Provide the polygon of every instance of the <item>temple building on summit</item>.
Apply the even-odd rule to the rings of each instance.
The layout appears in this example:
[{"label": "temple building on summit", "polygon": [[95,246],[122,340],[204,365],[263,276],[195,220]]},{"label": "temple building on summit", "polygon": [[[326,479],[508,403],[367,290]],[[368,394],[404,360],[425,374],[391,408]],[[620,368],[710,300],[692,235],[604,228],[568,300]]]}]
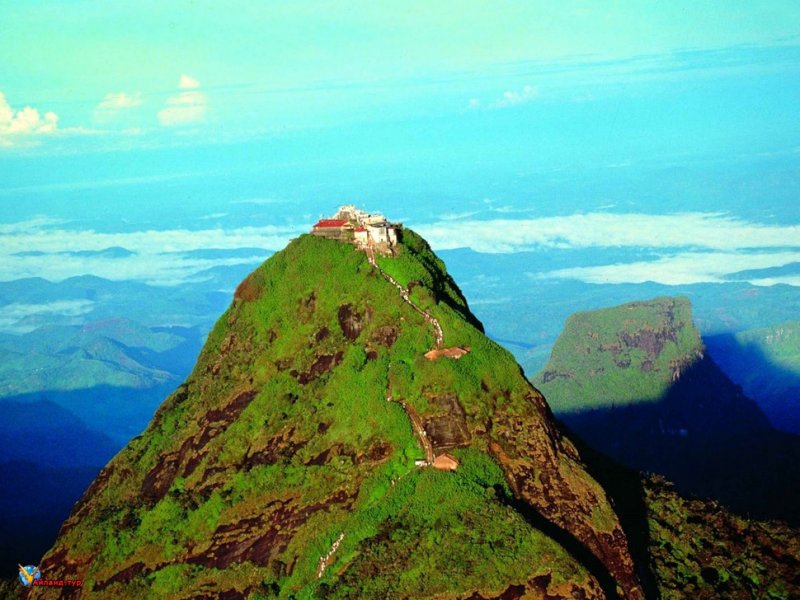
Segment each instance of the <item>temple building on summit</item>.
[{"label": "temple building on summit", "polygon": [[320,219],[312,228],[311,233],[317,236],[354,243],[358,246],[364,248],[371,248],[383,252],[391,253],[398,240],[398,230],[402,228],[402,224],[389,222],[381,213],[368,213],[351,205],[341,206],[333,217]]}]

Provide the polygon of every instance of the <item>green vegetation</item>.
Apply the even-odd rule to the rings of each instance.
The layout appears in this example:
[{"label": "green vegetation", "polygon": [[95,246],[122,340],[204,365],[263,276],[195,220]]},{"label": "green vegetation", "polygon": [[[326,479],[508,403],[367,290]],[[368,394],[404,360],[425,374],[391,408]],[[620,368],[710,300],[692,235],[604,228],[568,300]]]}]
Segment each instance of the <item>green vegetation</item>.
[{"label": "green vegetation", "polygon": [[[481,437],[474,438],[474,447],[455,452],[462,464],[455,473],[419,469],[414,463],[425,456],[400,401],[408,403],[422,418],[447,416],[447,397],[457,398],[469,430],[482,425],[497,409],[520,415],[528,412],[530,390],[512,356],[483,335],[461,294],[427,244],[408,230],[397,257],[379,259],[383,269],[411,290],[411,298],[440,321],[448,344],[471,348],[461,360],[427,361],[422,355],[435,344],[433,329],[353,246],[304,235],[253,272],[238,288],[232,306],[216,323],[188,381],[163,403],[146,433],[134,440],[108,467],[109,480],[92,499],[93,509],[81,515],[81,525],[67,531],[58,542],[93,559],[85,585],[101,597],[146,586],[165,596],[198,587],[213,577],[215,589],[238,589],[266,597],[371,596],[399,593],[412,596],[485,590],[497,592],[542,574],[557,584],[593,585],[586,571],[554,541],[532,527],[497,495],[512,496],[500,467],[486,454]],[[340,545],[319,579],[320,560],[343,533]],[[134,570],[123,582],[112,580],[125,567]],[[274,536],[262,549],[257,540],[262,535]],[[379,568],[381,577],[365,576]]]},{"label": "green vegetation", "polygon": [[773,327],[742,332],[734,336],[741,346],[757,345],[767,359],[789,372],[800,375],[800,321],[789,321]]},{"label": "green vegetation", "polygon": [[700,599],[739,598],[789,599],[797,597],[797,574],[800,567],[800,538],[795,531],[779,523],[755,522],[726,513],[716,502],[682,499],[664,479],[653,477],[645,481],[645,487],[652,566],[663,600],[677,600],[688,597]]},{"label": "green vegetation", "polygon": [[[374,534],[357,545],[343,545],[328,573],[318,586],[317,595],[333,598],[357,598],[424,597],[439,594],[465,593],[480,589],[500,593],[510,584],[523,584],[533,576],[554,573],[558,583],[565,581],[584,583],[590,578],[584,568],[551,539],[529,526],[521,516],[498,500],[494,487],[506,488],[501,469],[481,452],[469,450],[457,453],[462,465],[455,473],[428,470],[416,471],[400,481],[383,502],[364,514]],[[343,566],[347,567],[342,576],[337,578],[334,573]],[[360,534],[365,524],[352,528]]]},{"label": "green vegetation", "polygon": [[567,321],[564,330],[555,345],[547,366],[531,380],[542,391],[555,412],[567,412],[644,402],[654,402],[662,397],[678,373],[702,355],[703,349],[699,334],[692,324],[691,306],[687,298],[660,298],[647,302],[636,302],[616,307],[573,314]]},{"label": "green vegetation", "polygon": [[[549,419],[544,400],[531,388],[511,355],[485,336],[463,297],[425,241],[406,229],[397,256],[380,258],[381,268],[411,290],[411,299],[440,322],[447,345],[470,348],[460,360],[423,358],[435,342],[433,328],[353,246],[305,234],[264,263],[239,285],[232,304],[215,325],[189,379],[163,403],[147,430],[113,459],[71,517],[43,565],[53,575],[80,576],[92,598],[175,597],[231,593],[257,598],[349,598],[498,596],[514,585],[534,595],[599,597],[599,576],[560,544],[570,540],[559,533],[554,539],[532,525],[534,512],[576,540],[607,562],[608,575],[637,598],[632,562],[617,518],[600,485],[587,473],[574,448]],[[462,436],[446,447],[461,463],[454,473],[415,466],[424,454],[408,414],[417,414],[425,427]]]},{"label": "green vegetation", "polygon": [[151,364],[143,363],[141,355],[134,349],[145,349],[156,354],[172,350],[186,341],[182,338],[169,333],[153,331],[137,323],[121,318],[94,324],[90,327],[72,326],[46,326],[20,336],[0,336],[0,393],[4,396],[42,391],[85,389],[101,385],[142,389],[165,383],[175,379],[172,374]]}]

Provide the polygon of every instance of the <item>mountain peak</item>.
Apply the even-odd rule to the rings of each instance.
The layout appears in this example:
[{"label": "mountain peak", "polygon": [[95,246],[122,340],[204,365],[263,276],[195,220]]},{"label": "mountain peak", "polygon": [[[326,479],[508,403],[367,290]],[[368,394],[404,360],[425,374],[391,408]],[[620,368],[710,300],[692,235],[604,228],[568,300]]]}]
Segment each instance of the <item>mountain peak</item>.
[{"label": "mountain peak", "polygon": [[226,593],[230,596],[421,597],[536,593],[563,596],[643,598],[623,529],[602,487],[588,474],[576,449],[553,422],[544,399],[524,378],[512,355],[487,338],[452,278],[424,240],[407,228],[396,226],[394,242],[343,243],[328,236],[302,235],[265,262],[238,286],[232,304],[215,325],[191,375],[159,409],[148,429],[125,448],[104,470],[73,511],[42,567],[54,576],[86,579],[85,589],[103,598],[147,589],[156,594]]}]

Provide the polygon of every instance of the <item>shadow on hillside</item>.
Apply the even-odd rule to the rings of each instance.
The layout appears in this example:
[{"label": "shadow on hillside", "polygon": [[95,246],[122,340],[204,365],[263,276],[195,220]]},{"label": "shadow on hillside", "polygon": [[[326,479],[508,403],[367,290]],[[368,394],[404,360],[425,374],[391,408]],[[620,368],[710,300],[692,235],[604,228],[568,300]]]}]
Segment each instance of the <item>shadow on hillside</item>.
[{"label": "shadow on hillside", "polygon": [[794,525],[800,524],[800,506],[796,503],[800,494],[800,437],[773,429],[763,412],[728,379],[711,359],[705,358],[687,369],[660,401],[557,415],[560,420],[589,446],[632,469],[661,474],[675,483],[677,489],[684,494],[717,499],[737,514],[760,519],[780,519]]},{"label": "shadow on hillside", "polygon": [[62,523],[66,520],[74,504],[78,500],[100,471],[101,466],[80,466],[55,468],[24,461],[13,461],[0,464],[0,479],[3,483],[3,494],[0,500],[0,577],[13,577],[17,571],[17,564],[37,565],[43,555],[54,543]]},{"label": "shadow on hillside", "polygon": [[134,436],[142,432],[149,422],[158,406],[173,390],[172,384],[143,390],[106,386],[66,391],[46,391],[0,398],[0,405],[4,410],[4,419],[0,427],[0,577],[14,576],[17,563],[36,564],[55,540],[61,524],[102,467]]},{"label": "shadow on hillside", "polygon": [[170,382],[165,384],[142,389],[104,385],[72,390],[47,390],[7,396],[0,398],[0,406],[6,402],[28,403],[45,402],[52,402],[76,415],[88,428],[102,433],[113,439],[120,449],[133,437],[141,433],[147,426],[154,413],[163,400],[177,388],[178,383]]},{"label": "shadow on hillside", "polygon": [[579,540],[569,532],[548,520],[534,508],[524,501],[507,495],[502,486],[496,485],[494,489],[497,496],[503,503],[511,507],[518,513],[523,516],[530,525],[554,540],[591,573],[599,584],[608,600],[619,600],[616,581],[602,561],[597,557]]},{"label": "shadow on hillside", "polygon": [[627,536],[630,550],[640,582],[647,598],[655,600],[660,597],[653,571],[650,544],[650,534],[645,493],[642,477],[638,472],[623,466],[588,446],[575,434],[567,430],[566,432],[576,445],[590,473],[600,484],[611,499],[621,525]]},{"label": "shadow on hillside", "polygon": [[[453,277],[445,269],[443,278],[434,276],[431,286],[437,301],[445,304],[482,333],[484,333],[484,324],[469,310],[467,299]],[[432,275],[442,273],[440,266],[432,263],[430,257],[425,255],[425,251],[434,257],[433,252],[427,242],[419,238],[425,247],[423,253],[407,244],[406,248],[428,267]],[[461,304],[455,302],[447,290],[448,286],[457,296]],[[400,242],[404,243],[404,231],[401,227],[398,233]]]},{"label": "shadow on hillside", "polygon": [[702,338],[711,357],[730,378],[744,387],[767,415],[774,426],[783,431],[800,434],[800,374],[790,371],[775,363],[764,353],[762,348],[754,343],[743,344],[738,341],[733,334],[722,334]]}]

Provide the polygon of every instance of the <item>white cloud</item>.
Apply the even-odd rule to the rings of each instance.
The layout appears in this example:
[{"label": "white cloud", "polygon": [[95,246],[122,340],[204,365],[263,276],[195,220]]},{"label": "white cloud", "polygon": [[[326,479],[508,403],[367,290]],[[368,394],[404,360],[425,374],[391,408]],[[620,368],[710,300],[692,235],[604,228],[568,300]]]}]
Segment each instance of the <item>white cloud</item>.
[{"label": "white cloud", "polygon": [[[536,278],[571,278],[593,283],[637,283],[652,281],[669,285],[731,281],[725,276],[741,271],[781,266],[800,261],[800,226],[754,223],[716,213],[684,213],[667,215],[588,213],[565,216],[515,220],[507,219],[446,221],[415,227],[438,250],[466,247],[484,253],[507,253],[543,248],[547,249],[628,248],[647,249],[663,255],[656,260],[625,262],[587,267],[577,267],[532,274]],[[800,277],[789,276],[747,280],[756,285],[771,285],[777,283],[798,284]]]},{"label": "white cloud", "polygon": [[[751,253],[735,252],[689,252],[666,256],[653,261],[641,261],[589,267],[577,267],[530,275],[535,279],[552,278],[576,279],[590,283],[608,283],[612,284],[653,282],[669,285],[730,282],[726,275],[740,271],[780,266],[800,261],[800,251],[796,252]],[[756,285],[770,285],[777,283],[795,284],[799,278],[786,277],[780,280],[748,279],[743,280]]]},{"label": "white cloud", "polygon": [[200,87],[199,82],[195,79],[187,75],[183,74],[180,78],[178,87],[181,89],[196,89]]},{"label": "white cloud", "polygon": [[58,115],[50,110],[42,116],[37,109],[28,106],[16,111],[9,104],[4,94],[0,91],[0,145],[9,146],[14,145],[15,141],[21,137],[49,134],[54,133],[58,127]]},{"label": "white cloud", "polygon": [[13,303],[0,307],[0,331],[12,333],[26,333],[36,328],[37,324],[18,323],[33,317],[44,315],[61,315],[69,317],[78,316],[89,313],[93,308],[95,302],[88,300],[60,300],[41,304],[31,304]]},{"label": "white cloud", "polygon": [[464,212],[453,212],[443,213],[437,216],[439,219],[445,221],[452,221],[464,219],[471,217],[479,213],[476,211],[466,211]]},{"label": "white cloud", "polygon": [[[61,280],[75,275],[90,274],[114,280],[130,279],[165,285],[179,284],[201,271],[215,266],[245,264],[261,260],[264,256],[226,258],[220,259],[175,255],[179,253],[211,248],[222,249],[261,248],[277,250],[283,248],[291,239],[309,228],[268,226],[227,229],[213,227],[199,230],[180,229],[137,231],[122,233],[110,233],[87,230],[67,229],[56,223],[28,221],[24,224],[10,224],[0,231],[0,280],[10,280],[37,275],[51,280]],[[41,256],[15,255],[16,253],[34,250],[51,254],[81,250],[96,251],[115,246],[123,247],[135,253],[126,257],[60,255],[57,260],[43,260]]]},{"label": "white cloud", "polygon": [[512,90],[505,91],[500,98],[492,102],[485,104],[477,97],[469,98],[467,105],[468,109],[473,110],[481,109],[481,107],[485,106],[490,109],[498,109],[521,105],[534,101],[539,97],[539,91],[537,87],[530,85],[525,85],[520,91]]},{"label": "white cloud", "polygon": [[520,91],[505,91],[501,99],[495,102],[492,106],[496,108],[505,108],[519,105],[531,102],[535,100],[539,97],[539,92],[537,87],[529,85],[525,85]]},{"label": "white cloud", "polygon": [[[112,123],[119,122],[122,126],[129,125],[128,121],[137,111],[131,110],[143,104],[143,100],[140,93],[129,94],[125,92],[112,92],[105,95],[103,99],[96,107],[93,116],[94,121],[107,126]],[[126,129],[121,133],[128,133],[131,129]]]},{"label": "white cloud", "polygon": [[26,220],[10,223],[0,223],[0,239],[9,234],[24,233],[33,230],[65,223],[65,221],[49,217],[45,215],[38,215]]},{"label": "white cloud", "polygon": [[177,126],[190,124],[198,122],[204,118],[207,108],[207,99],[205,94],[197,89],[201,86],[198,81],[187,75],[182,75],[178,86],[181,92],[167,98],[166,105],[157,115],[160,124],[164,126]]},{"label": "white cloud", "polygon": [[[527,219],[449,220],[414,227],[438,250],[467,247],[483,252],[516,252],[540,247],[552,249],[609,248],[651,248],[651,253],[661,253],[658,259],[556,270],[530,275],[539,278],[572,278],[595,283],[615,283],[654,281],[667,284],[728,281],[726,275],[736,272],[780,266],[800,261],[800,228],[795,225],[771,225],[750,222],[715,213],[690,213],[665,215],[589,213],[564,216]],[[24,222],[0,225],[0,279],[7,280],[37,275],[53,280],[88,273],[115,280],[132,279],[160,284],[178,284],[213,266],[251,263],[263,257],[232,257],[217,259],[172,254],[212,248],[224,249],[261,248],[276,250],[283,248],[290,239],[307,230],[305,226],[271,226],[228,228],[212,226],[199,230],[177,229],[111,233],[67,228],[63,222],[38,217]],[[125,257],[60,255],[58,260],[44,260],[40,257],[14,254],[31,250],[52,253],[81,250],[102,250],[117,245],[136,253]],[[758,285],[781,283],[800,286],[800,276],[780,276],[768,279],[752,279],[751,283]]]},{"label": "white cloud", "polygon": [[135,107],[141,105],[143,102],[140,93],[129,95],[124,92],[114,92],[106,94],[102,101],[98,104],[97,108],[101,110],[117,110]]},{"label": "white cloud", "polygon": [[750,281],[753,285],[764,286],[769,286],[781,284],[797,287],[800,287],[800,276],[784,276],[780,277],[767,278],[759,279],[755,279]]},{"label": "white cloud", "polygon": [[634,213],[598,213],[514,220],[510,219],[474,220],[417,225],[421,234],[437,249],[468,247],[480,252],[493,253],[516,252],[542,247],[553,248],[626,247],[678,248],[683,247],[729,250],[752,248],[800,247],[800,225],[769,225],[750,222],[716,213],[684,213],[661,215]]}]

